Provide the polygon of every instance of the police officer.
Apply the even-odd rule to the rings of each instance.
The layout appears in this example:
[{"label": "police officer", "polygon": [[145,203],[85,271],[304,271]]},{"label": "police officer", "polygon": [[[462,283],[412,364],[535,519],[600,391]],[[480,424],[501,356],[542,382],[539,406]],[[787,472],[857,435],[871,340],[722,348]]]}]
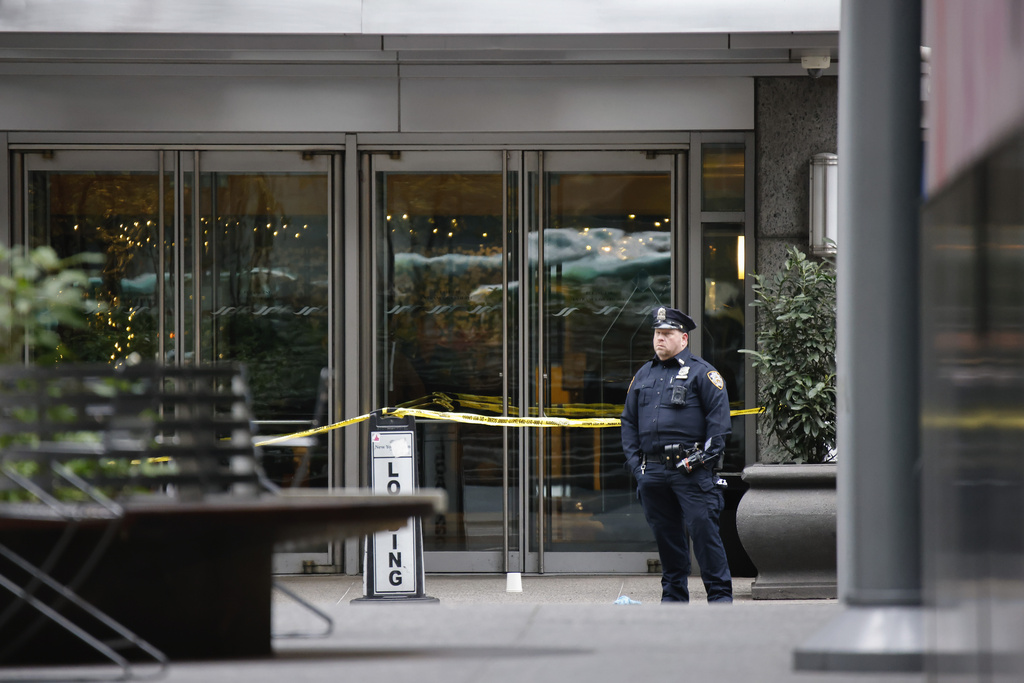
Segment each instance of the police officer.
[{"label": "police officer", "polygon": [[655,357],[640,368],[630,384],[621,421],[622,442],[628,466],[637,481],[638,495],[657,543],[662,566],[662,602],[689,602],[687,583],[691,564],[686,529],[690,535],[709,602],[732,602],[732,580],[718,526],[724,498],[716,483],[714,468],[724,449],[726,436],[731,432],[729,403],[724,380],[714,367],[688,350],[689,332],[697,326],[691,317],[674,308],[658,307],[653,312]]}]

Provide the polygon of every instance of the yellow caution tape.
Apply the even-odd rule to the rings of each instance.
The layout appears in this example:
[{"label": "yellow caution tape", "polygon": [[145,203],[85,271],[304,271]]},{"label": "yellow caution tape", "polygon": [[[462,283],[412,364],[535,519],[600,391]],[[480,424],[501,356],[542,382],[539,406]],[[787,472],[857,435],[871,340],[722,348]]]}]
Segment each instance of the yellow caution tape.
[{"label": "yellow caution tape", "polygon": [[464,413],[450,413],[411,408],[385,409],[385,413],[399,417],[410,416],[431,419],[440,419],[457,422],[509,426],[554,427],[577,427],[600,428],[621,426],[619,418],[602,418],[574,419],[554,416],[548,417],[515,417],[489,416]]},{"label": "yellow caution tape", "polygon": [[253,444],[258,447],[270,445],[300,437],[309,436],[322,433],[353,424],[369,419],[370,415],[366,414],[360,416],[329,425],[276,437]]},{"label": "yellow caution tape", "polygon": [[[446,410],[455,412],[453,406],[456,401],[460,407],[499,412],[504,412],[501,396],[484,396],[454,393],[449,394],[435,392],[429,396],[398,405],[397,408],[419,408],[432,402],[444,406]],[[549,416],[556,415],[562,417],[577,415],[606,415],[610,413],[620,414],[624,406],[613,404],[560,404],[548,407],[545,412]],[[738,416],[763,413],[764,407],[729,411],[731,416]],[[509,406],[509,413],[513,416],[518,416],[518,408]],[[533,407],[531,411],[534,415],[539,411]]]},{"label": "yellow caution tape", "polygon": [[[537,416],[494,416],[455,412],[452,398],[445,394],[436,393],[429,396],[414,400],[397,407],[382,409],[384,414],[400,417],[407,416],[472,424],[483,424],[499,426],[532,427],[607,428],[621,426],[620,418],[570,418],[559,415]],[[254,444],[262,447],[298,438],[322,433],[370,419],[370,413],[325,426],[272,438]],[[585,411],[598,413],[621,412],[621,406],[604,404],[556,406],[547,410],[575,414]],[[461,407],[473,407],[494,410],[496,404],[500,405],[500,399],[493,397],[479,397],[455,394],[454,398]],[[763,407],[730,411],[731,417],[762,413]],[[445,411],[429,410],[415,406],[437,404],[445,407]]]},{"label": "yellow caution tape", "polygon": [[[563,404],[551,406],[545,409],[545,413],[549,416],[556,415],[560,417],[581,416],[585,415],[600,416],[610,413],[621,413],[622,405],[602,404]],[[500,413],[504,412],[503,406],[499,403],[481,402],[466,398],[461,398],[457,400],[460,407]],[[519,411],[517,407],[511,406],[507,409],[511,416],[519,417]],[[531,407],[530,412],[533,417],[538,417],[539,410]],[[398,408],[414,407],[403,404]]]},{"label": "yellow caution tape", "polygon": [[[453,404],[457,403],[461,407],[500,413],[505,412],[501,397],[497,396],[484,396],[456,393],[446,394],[439,391],[432,394],[397,406],[399,408],[420,408],[431,403],[442,405],[447,411],[456,412]],[[623,406],[614,404],[559,404],[548,407],[545,411],[548,416],[570,417],[587,415],[599,417],[611,413],[617,414],[621,413]],[[738,416],[763,413],[764,408],[731,410],[730,416]],[[508,410],[511,416],[519,416],[518,408],[509,406]],[[536,407],[529,410],[535,418],[538,412]]]},{"label": "yellow caution tape", "polygon": [[[435,392],[429,396],[398,405],[397,408],[421,408],[432,403],[443,406],[447,411],[456,412],[455,407],[456,402],[459,407],[498,413],[506,411],[500,396],[485,396],[456,393],[447,394],[439,392]],[[588,415],[593,416],[601,416],[610,413],[621,413],[622,406],[613,404],[562,404],[549,407],[545,412],[549,415],[557,415],[561,417]],[[508,409],[511,416],[519,416],[518,408],[511,405]],[[531,413],[536,417],[538,412],[537,408],[532,408]]]},{"label": "yellow caution tape", "polygon": [[758,407],[758,408],[735,410],[730,411],[730,416],[739,416],[763,413],[765,409],[762,407]]},{"label": "yellow caution tape", "polygon": [[922,416],[921,423],[925,428],[940,430],[962,430],[969,431],[995,429],[1000,430],[1024,430],[1024,413],[1016,410],[987,409],[983,408],[960,414],[946,414],[927,412]]},{"label": "yellow caution tape", "polygon": [[[160,456],[147,458],[144,461],[149,464],[166,463],[171,461],[171,456]],[[133,459],[128,462],[133,466],[138,466],[142,464],[143,460],[139,459]],[[115,460],[110,460],[106,463],[110,465],[115,464]]]}]

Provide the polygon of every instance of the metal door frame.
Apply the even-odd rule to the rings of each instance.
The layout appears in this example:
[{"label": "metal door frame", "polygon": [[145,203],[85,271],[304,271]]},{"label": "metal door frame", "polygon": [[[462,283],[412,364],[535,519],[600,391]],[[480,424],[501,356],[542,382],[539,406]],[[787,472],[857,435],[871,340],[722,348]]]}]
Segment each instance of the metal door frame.
[{"label": "metal door frame", "polygon": [[[199,230],[201,176],[207,173],[256,173],[321,172],[326,175],[328,204],[324,209],[327,222],[327,278],[335,261],[336,225],[335,203],[339,190],[335,175],[336,167],[334,156],[342,153],[325,152],[316,154],[298,150],[223,150],[214,148],[179,152],[181,174],[193,172],[192,215],[194,219],[193,231]],[[326,543],[326,553],[281,551],[275,552],[273,558],[273,573],[278,574],[294,574],[315,570],[315,566],[334,566],[338,561],[340,546],[335,543]],[[338,313],[333,288],[328,286],[328,317],[327,364],[329,376],[333,378],[340,359],[332,358]],[[328,490],[334,489],[337,479],[337,456],[339,435],[333,429],[328,434]],[[192,310],[193,350],[195,357],[202,361],[201,338],[200,330],[203,308],[197,304]],[[192,239],[191,268],[195,273],[201,262],[201,239]],[[333,388],[336,383],[330,382],[328,388],[328,415],[334,414],[331,407],[335,399]],[[178,255],[184,250],[183,242],[176,242]],[[193,282],[199,282],[199,293],[202,289],[203,279],[194,277]],[[184,224],[183,214],[177,214],[176,223]],[[215,194],[210,209],[216,214]],[[179,295],[184,296],[185,287],[178,287]],[[200,301],[197,292],[194,300]],[[216,262],[216,253],[212,257]]]},{"label": "metal door frame", "polygon": [[[363,202],[369,207],[370,231],[368,262],[372,264],[368,290],[372,292],[381,291],[383,276],[376,267],[380,257],[382,227],[378,221],[376,202],[378,194],[377,177],[379,172],[397,171],[412,172],[469,172],[480,171],[501,174],[503,188],[509,188],[509,174],[521,168],[520,153],[491,147],[464,149],[429,149],[377,150],[364,152],[365,165]],[[520,549],[509,547],[509,522],[511,514],[509,507],[509,427],[502,427],[502,512],[503,548],[499,551],[426,551],[424,561],[428,572],[503,572],[520,564]],[[502,416],[509,416],[509,367],[508,342],[509,314],[507,297],[502,297],[502,327],[503,339],[502,364]],[[507,293],[509,284],[508,259],[509,209],[507,200],[502,202],[502,291]],[[371,406],[381,406],[382,399],[376,380],[380,375],[382,359],[378,358],[375,335],[370,341]],[[376,331],[383,323],[384,314],[376,297],[370,303],[373,324],[369,327]],[[365,481],[366,473],[361,471],[361,480]],[[524,173],[519,173],[520,185]]]},{"label": "metal door frame", "polygon": [[[28,243],[31,217],[28,211],[28,173],[35,171],[106,171],[115,172],[136,171],[153,172],[158,178],[158,209],[157,234],[164,245],[173,240],[174,299],[173,315],[175,332],[188,330],[191,338],[189,346],[194,358],[202,361],[201,337],[202,307],[195,305],[191,316],[187,316],[186,272],[195,273],[201,261],[201,240],[193,238],[191,248],[186,254],[186,237],[189,227],[185,225],[185,179],[190,174],[192,183],[191,214],[198,224],[200,200],[198,177],[205,172],[269,172],[307,171],[311,160],[327,175],[329,205],[325,208],[328,224],[328,270],[333,271],[337,262],[338,236],[341,199],[340,174],[343,150],[323,150],[314,157],[305,149],[281,149],[198,147],[180,148],[157,145],[141,147],[86,147],[62,146],[57,149],[43,149],[37,145],[24,148],[10,147],[17,175],[13,179],[17,222],[11,225],[13,242]],[[340,544],[331,544],[326,553],[275,553],[273,568],[274,573],[297,573],[303,571],[308,561],[318,565],[337,565],[340,561]],[[328,433],[328,476],[330,489],[338,484],[337,467],[341,436],[333,431]],[[332,286],[328,294],[328,349],[335,350],[339,300]],[[158,287],[159,355],[166,357],[165,288]],[[328,395],[329,415],[335,414],[335,382],[331,381]],[[173,225],[165,225],[166,202],[174,202]],[[334,377],[340,360],[328,352],[329,374]],[[167,272],[166,247],[160,250],[158,259],[160,271]],[[167,197],[165,174],[174,176],[172,195]],[[175,353],[174,364],[184,364],[184,353]],[[336,276],[335,272],[327,272],[329,278]]]},{"label": "metal door frame", "polygon": [[[375,266],[380,256],[380,229],[376,215],[377,172],[392,170],[435,172],[484,170],[502,173],[506,189],[509,185],[509,170],[517,170],[517,223],[510,226],[507,203],[503,207],[504,238],[503,290],[508,291],[508,236],[517,241],[518,266],[521,281],[538,277],[543,268],[543,240],[538,238],[538,264],[530,271],[528,242],[531,229],[542,228],[547,209],[542,183],[546,158],[560,164],[560,158],[590,159],[593,170],[622,171],[650,169],[650,157],[665,156],[663,170],[669,173],[671,186],[672,270],[691,273],[686,238],[689,233],[687,143],[651,148],[642,145],[616,149],[577,147],[543,151],[534,146],[503,150],[498,146],[440,149],[433,147],[363,149],[363,201],[372,224],[368,260],[373,265],[367,290],[380,291],[383,276]],[[503,429],[503,507],[504,535],[502,551],[426,551],[425,562],[429,572],[494,572],[575,573],[583,569],[605,573],[646,573],[648,559],[657,558],[657,552],[579,552],[553,553],[544,549],[542,533],[538,551],[528,551],[534,527],[530,520],[529,462],[545,451],[537,431],[523,426]],[[542,414],[545,407],[538,399],[529,361],[529,326],[534,325],[543,332],[544,306],[537,306],[539,320],[527,321],[532,287],[520,286],[517,293],[520,319],[509,321],[508,301],[503,299],[503,389],[508,397],[508,369],[513,362],[518,369],[518,408],[539,405]],[[510,548],[509,495],[509,429],[517,429],[520,445],[518,456],[518,543]],[[673,278],[673,303],[687,300],[690,284],[686,278]],[[512,324],[517,325],[519,359],[508,359],[508,334]],[[371,377],[377,378],[382,360],[377,358],[375,340],[371,339]],[[372,302],[374,330],[383,318],[376,301]],[[372,380],[371,406],[380,404],[379,389]],[[542,493],[537,502],[540,510],[544,509],[545,498]],[[509,415],[509,405],[505,400],[502,414]],[[573,169],[588,170],[587,165],[576,165]],[[543,350],[537,364],[543,367]],[[497,165],[496,154],[500,154],[500,170]],[[545,520],[539,520],[541,530]]]},{"label": "metal door frame", "polygon": [[[534,323],[537,340],[545,341],[546,291],[543,287],[544,257],[543,239],[548,211],[547,174],[563,170],[620,172],[634,170],[651,170],[651,160],[665,156],[663,170],[669,173],[670,184],[672,257],[670,268],[673,275],[682,270],[688,274],[693,270],[686,258],[686,237],[689,231],[686,208],[687,198],[686,185],[688,144],[651,150],[641,146],[618,150],[580,148],[529,152],[537,155],[536,198],[536,227],[538,231],[538,254],[536,272],[532,274],[538,281],[538,298]],[[537,521],[535,526],[529,518],[529,473],[526,462],[520,470],[525,480],[522,485],[524,512],[524,550],[531,547],[532,534],[537,533],[537,551],[524,551],[524,571],[532,573],[577,573],[584,567],[588,573],[646,573],[649,560],[657,558],[657,552],[636,552],[586,551],[554,552],[546,548],[545,530],[548,500],[544,480],[544,467],[549,457],[538,429],[537,437],[525,442],[530,445],[525,459],[538,465]],[[532,398],[542,416],[547,406],[543,399],[548,393],[550,378],[545,370],[547,361],[542,343],[538,343],[538,372],[542,372],[543,388],[529,376],[522,377],[521,387],[538,386],[537,394]],[[688,277],[674,277],[672,285],[672,306],[687,299]],[[524,362],[522,371],[526,376],[531,370]],[[527,321],[523,320],[520,327],[528,328]]]}]

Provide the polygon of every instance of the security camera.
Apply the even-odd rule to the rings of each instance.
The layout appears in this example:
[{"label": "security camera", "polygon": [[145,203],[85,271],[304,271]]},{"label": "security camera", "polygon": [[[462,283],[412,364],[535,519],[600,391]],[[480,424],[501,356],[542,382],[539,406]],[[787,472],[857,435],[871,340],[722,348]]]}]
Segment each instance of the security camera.
[{"label": "security camera", "polygon": [[830,55],[822,56],[801,56],[801,66],[807,70],[808,75],[812,78],[819,78],[824,70],[830,66]]}]

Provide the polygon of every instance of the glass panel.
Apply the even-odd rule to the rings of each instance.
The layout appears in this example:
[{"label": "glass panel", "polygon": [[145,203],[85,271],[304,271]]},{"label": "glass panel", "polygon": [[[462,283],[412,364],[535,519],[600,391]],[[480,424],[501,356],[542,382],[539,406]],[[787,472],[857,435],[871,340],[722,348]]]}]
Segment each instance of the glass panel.
[{"label": "glass panel", "polygon": [[[493,415],[502,414],[503,311],[502,260],[503,201],[514,211],[516,179],[514,173],[506,190],[500,170],[492,172],[378,172],[376,180],[379,225],[383,226],[385,289],[383,308],[387,314],[379,351],[380,385],[386,405],[418,404],[431,409],[429,398],[442,394],[456,411]],[[421,455],[420,486],[446,489],[449,512],[424,522],[424,550],[501,550],[503,546],[503,431],[495,427],[423,420],[417,426]],[[492,154],[496,166],[500,169],[500,156]]]},{"label": "glass panel", "polygon": [[[731,407],[735,410],[744,408],[744,356],[737,351],[744,346],[744,329],[746,306],[744,279],[744,240],[742,224],[705,224],[702,251],[703,293],[704,305],[702,330],[702,357],[719,370],[725,380]],[[732,417],[732,433],[727,442],[723,471],[741,472],[745,464],[743,451],[745,420],[743,416]]]},{"label": "glass panel", "polygon": [[726,144],[715,143],[702,145],[702,211],[720,211],[741,212],[745,210],[745,173],[744,146],[740,144]]},{"label": "glass panel", "polygon": [[70,352],[62,360],[110,362],[136,353],[144,359],[155,359],[159,353],[157,283],[165,278],[159,277],[158,180],[154,155],[154,170],[150,172],[62,171],[32,171],[28,173],[28,189],[30,246],[51,245],[62,258],[88,252],[107,255],[102,265],[89,265],[88,297],[105,305],[105,309],[89,316],[85,329],[60,329],[61,337]]},{"label": "glass panel", "polygon": [[[201,172],[200,183],[201,271],[201,347],[203,360],[244,362],[248,368],[254,415],[263,434],[288,433],[308,429],[314,419],[323,425],[327,411],[320,373],[328,364],[328,205],[328,178],[326,173]],[[290,487],[304,455],[312,456],[297,486],[327,487],[329,482],[325,435],[264,448],[264,465],[271,479]]]},{"label": "glass panel", "polygon": [[[667,170],[656,172],[551,172],[544,174],[547,209],[541,286],[545,288],[544,330],[547,414],[574,417],[619,417],[633,373],[653,355],[648,315],[654,304],[671,302],[671,173]],[[546,501],[545,551],[651,551],[656,549],[624,461],[618,429],[555,428],[541,430]],[[668,162],[662,158],[653,168],[665,168]]]}]

